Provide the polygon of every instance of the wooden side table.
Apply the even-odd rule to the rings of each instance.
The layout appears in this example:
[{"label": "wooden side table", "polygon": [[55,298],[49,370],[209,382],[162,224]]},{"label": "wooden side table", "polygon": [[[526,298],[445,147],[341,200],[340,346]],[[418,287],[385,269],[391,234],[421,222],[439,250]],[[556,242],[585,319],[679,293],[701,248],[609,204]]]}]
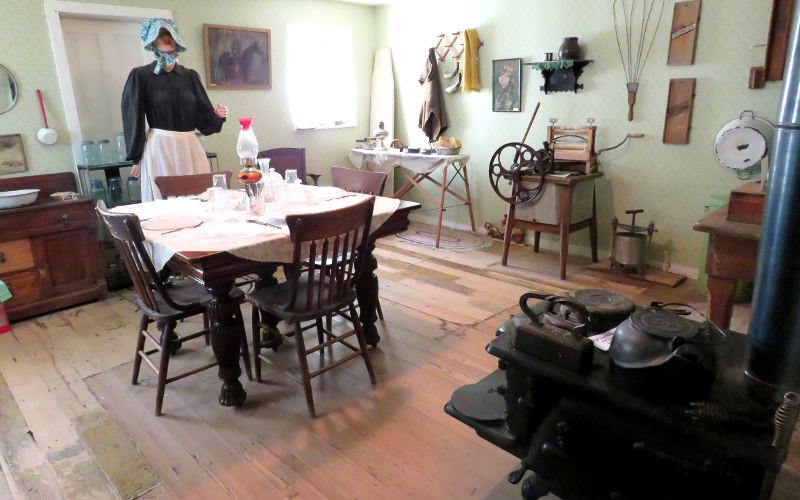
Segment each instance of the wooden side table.
[{"label": "wooden side table", "polygon": [[729,328],[732,314],[733,297],[737,280],[753,281],[756,275],[757,257],[761,228],[760,224],[733,222],[727,220],[728,204],[705,216],[693,226],[694,231],[704,232],[709,234],[706,268],[708,276],[708,314],[711,321],[724,328]]},{"label": "wooden side table", "polygon": [[[597,263],[597,233],[596,206],[594,189],[592,193],[592,208],[590,217],[579,221],[572,221],[572,214],[573,194],[577,185],[584,182],[593,181],[602,176],[603,172],[567,177],[546,177],[545,183],[554,185],[558,192],[559,205],[558,224],[552,224],[515,218],[517,206],[510,204],[508,210],[502,260],[502,265],[507,265],[508,254],[513,228],[518,227],[535,231],[534,240],[534,251],[539,252],[540,236],[542,232],[560,235],[560,250],[559,259],[561,280],[566,279],[566,264],[568,252],[569,235],[575,231],[588,227],[590,231],[590,240],[592,261]],[[538,184],[541,179],[537,176],[523,176],[522,182]],[[516,184],[513,189],[517,190]]]}]

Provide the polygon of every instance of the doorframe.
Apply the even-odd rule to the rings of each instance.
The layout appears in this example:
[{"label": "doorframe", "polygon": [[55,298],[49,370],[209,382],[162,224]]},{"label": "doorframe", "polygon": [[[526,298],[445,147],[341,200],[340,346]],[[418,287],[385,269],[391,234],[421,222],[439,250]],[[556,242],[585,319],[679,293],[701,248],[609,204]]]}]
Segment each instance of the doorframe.
[{"label": "doorframe", "polygon": [[162,18],[173,19],[172,11],[168,9],[145,8],[78,2],[62,0],[44,0],[44,6],[46,22],[49,30],[55,65],[58,78],[62,101],[75,164],[79,163],[82,136],[76,98],[71,76],[65,42],[61,22],[61,18],[73,18],[118,21],[139,21],[149,18]]}]

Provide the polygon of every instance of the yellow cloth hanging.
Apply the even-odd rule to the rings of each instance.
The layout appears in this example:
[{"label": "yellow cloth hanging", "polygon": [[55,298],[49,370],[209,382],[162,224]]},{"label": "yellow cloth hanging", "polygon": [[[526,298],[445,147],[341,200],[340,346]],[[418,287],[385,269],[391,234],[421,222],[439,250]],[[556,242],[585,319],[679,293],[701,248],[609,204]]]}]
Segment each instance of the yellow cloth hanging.
[{"label": "yellow cloth hanging", "polygon": [[464,92],[473,92],[480,91],[481,87],[480,82],[478,53],[479,49],[480,40],[476,29],[466,29],[464,32],[464,64],[462,90]]}]

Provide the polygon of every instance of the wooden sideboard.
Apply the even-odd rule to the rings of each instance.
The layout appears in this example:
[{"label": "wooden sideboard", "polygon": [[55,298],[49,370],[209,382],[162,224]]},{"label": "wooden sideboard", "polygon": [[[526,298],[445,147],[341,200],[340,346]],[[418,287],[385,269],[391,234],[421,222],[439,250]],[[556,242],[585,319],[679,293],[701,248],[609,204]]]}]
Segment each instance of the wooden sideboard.
[{"label": "wooden sideboard", "polygon": [[99,298],[106,292],[105,282],[102,278],[96,227],[97,221],[91,200],[85,199],[57,201],[48,196],[53,192],[78,190],[72,172],[43,175],[0,179],[0,191],[33,188],[41,189],[37,201],[29,206],[12,209],[0,210],[0,279],[8,285],[13,297],[4,303],[10,320],[16,320]]}]

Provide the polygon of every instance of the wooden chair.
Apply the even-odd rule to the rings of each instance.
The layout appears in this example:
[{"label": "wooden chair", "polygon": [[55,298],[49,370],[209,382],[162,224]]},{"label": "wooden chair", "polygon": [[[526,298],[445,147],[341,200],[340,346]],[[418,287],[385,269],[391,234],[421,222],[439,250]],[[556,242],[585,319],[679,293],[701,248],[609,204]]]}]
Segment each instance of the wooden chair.
[{"label": "wooden chair", "polygon": [[226,177],[226,184],[230,189],[231,185],[232,173],[229,171],[213,172],[197,174],[165,176],[155,176],[154,181],[163,197],[195,195],[205,192],[208,188],[212,187],[214,175],[224,174]]},{"label": "wooden chair", "polygon": [[[169,285],[155,269],[144,245],[144,238],[138,217],[134,214],[108,212],[105,203],[99,200],[97,210],[107,227],[111,235],[134,284],[136,294],[135,304],[142,311],[133,366],[132,384],[137,385],[141,363],[143,359],[158,375],[155,411],[156,417],[161,415],[165,388],[167,384],[218,365],[216,361],[168,378],[169,358],[176,353],[182,342],[203,336],[207,346],[210,342],[206,306],[212,298],[205,288],[192,280],[185,280]],[[176,336],[175,330],[178,321],[196,315],[203,315],[204,329],[181,337]],[[240,310],[236,316],[240,325],[241,349],[248,378],[252,381],[252,372],[243,319]],[[241,303],[245,296],[237,287],[230,292],[232,299]],[[157,338],[147,330],[150,323],[155,323],[162,334]],[[158,368],[148,357],[157,352],[161,353]],[[145,341],[149,341],[156,347],[145,351]]]},{"label": "wooden chair", "polygon": [[[246,295],[248,301],[254,305],[253,322],[253,343],[256,380],[261,381],[261,370],[261,348],[272,347],[274,328],[267,320],[282,320],[294,324],[294,341],[298,356],[309,414],[316,417],[310,379],[359,356],[363,357],[372,385],[376,382],[364,335],[354,303],[356,299],[355,285],[364,266],[364,256],[368,245],[369,231],[374,205],[374,196],[360,203],[330,212],[288,215],[286,219],[294,249],[293,263],[286,266],[287,282],[259,289]],[[332,360],[313,372],[309,370],[307,356],[319,350],[321,361],[334,343],[340,343],[353,351],[339,360]],[[344,316],[353,323],[353,331],[338,335],[322,327],[322,318],[330,314],[338,314],[346,307],[350,314]],[[316,325],[318,345],[309,349],[305,347],[304,331]],[[358,347],[345,340],[353,335],[357,337]],[[315,321],[309,327],[303,328],[300,322]],[[267,336],[262,339],[261,329],[266,329]],[[263,323],[258,316],[263,316]]]},{"label": "wooden chair", "polygon": [[[387,178],[387,173],[333,166],[331,167],[332,185],[347,191],[373,195],[374,196],[382,196]],[[376,303],[376,308],[379,319],[384,321],[384,318],[379,299]],[[329,317],[327,320],[326,326],[331,329],[332,324]]]},{"label": "wooden chair", "polygon": [[310,174],[306,173],[305,148],[296,148],[287,147],[283,148],[275,148],[262,151],[258,154],[257,158],[270,158],[270,167],[275,169],[280,175],[285,177],[285,171],[292,169],[296,170],[298,179],[302,179],[303,183],[309,184],[308,179],[311,179],[314,185],[318,185],[320,174]]},{"label": "wooden chair", "polygon": [[333,166],[331,168],[332,185],[348,191],[353,192],[382,196],[387,178],[387,173]]}]

